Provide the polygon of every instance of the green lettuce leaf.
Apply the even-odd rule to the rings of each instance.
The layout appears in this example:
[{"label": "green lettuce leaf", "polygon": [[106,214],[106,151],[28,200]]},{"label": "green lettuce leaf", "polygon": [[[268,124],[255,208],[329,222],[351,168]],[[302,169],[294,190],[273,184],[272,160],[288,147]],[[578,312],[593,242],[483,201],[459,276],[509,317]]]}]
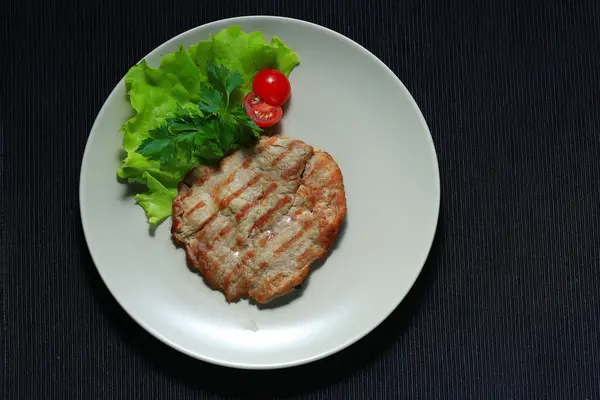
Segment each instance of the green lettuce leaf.
[{"label": "green lettuce leaf", "polygon": [[190,47],[189,52],[201,72],[205,76],[208,61],[226,66],[230,71],[237,71],[242,75],[244,91],[240,94],[244,95],[251,91],[251,84],[254,77],[261,69],[276,68],[288,77],[292,70],[299,62],[298,55],[292,51],[277,37],[272,38],[271,43],[267,43],[260,32],[245,33],[238,27],[230,27],[211,37],[212,40]]},{"label": "green lettuce leaf", "polygon": [[163,185],[151,175],[148,173],[144,173],[149,191],[148,192],[136,195],[135,199],[144,209],[148,219],[151,224],[158,224],[166,218],[171,215],[172,209],[172,202],[177,193],[177,188],[168,188]]},{"label": "green lettuce leaf", "polygon": [[153,68],[143,60],[129,70],[125,77],[125,83],[131,106],[137,114],[122,125],[123,138],[122,145],[127,154],[117,172],[118,176],[128,182],[145,185],[149,191],[137,195],[135,199],[143,208],[150,224],[157,225],[171,214],[171,204],[177,192],[177,186],[187,171],[198,164],[198,159],[191,162],[179,161],[166,166],[155,160],[151,160],[134,151],[149,135],[149,131],[160,126],[181,107],[191,110],[198,110],[197,105],[200,98],[200,86],[208,81],[207,66],[209,62],[223,65],[231,71],[237,71],[243,80],[241,88],[232,95],[232,101],[241,107],[242,97],[250,91],[253,77],[261,70],[267,68],[276,68],[288,76],[292,70],[299,62],[298,56],[279,39],[274,36],[269,44],[260,32],[245,33],[238,27],[231,27],[210,36],[210,39],[191,46],[187,50],[182,47],[162,59],[158,68]]}]

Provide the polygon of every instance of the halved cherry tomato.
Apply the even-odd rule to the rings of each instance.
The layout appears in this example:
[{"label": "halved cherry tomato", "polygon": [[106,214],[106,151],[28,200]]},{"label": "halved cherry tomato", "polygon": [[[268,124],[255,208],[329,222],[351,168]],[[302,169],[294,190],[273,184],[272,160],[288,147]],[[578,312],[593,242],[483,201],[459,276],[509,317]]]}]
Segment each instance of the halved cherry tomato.
[{"label": "halved cherry tomato", "polygon": [[263,128],[273,126],[281,119],[283,112],[281,107],[275,107],[268,104],[260,97],[253,92],[249,92],[244,99],[244,106],[248,115],[259,127]]},{"label": "halved cherry tomato", "polygon": [[283,73],[276,69],[265,69],[258,73],[253,80],[252,84],[252,88],[255,93],[266,101],[270,105],[275,107],[283,105],[289,99],[291,92],[291,85],[287,78]]}]

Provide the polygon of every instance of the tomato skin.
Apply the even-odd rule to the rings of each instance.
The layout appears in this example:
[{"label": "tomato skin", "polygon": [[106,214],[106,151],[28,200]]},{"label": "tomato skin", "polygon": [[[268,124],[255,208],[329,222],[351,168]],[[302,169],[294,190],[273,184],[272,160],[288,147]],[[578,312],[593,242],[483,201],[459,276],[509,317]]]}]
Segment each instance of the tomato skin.
[{"label": "tomato skin", "polygon": [[253,92],[249,92],[245,97],[243,102],[247,114],[259,127],[264,128],[273,126],[282,119],[283,112],[282,108],[278,106],[276,107],[272,106],[267,103],[263,99]]},{"label": "tomato skin", "polygon": [[255,77],[252,83],[253,92],[264,99],[269,105],[277,107],[286,103],[290,96],[291,92],[291,86],[289,81],[285,75],[276,69],[266,69],[259,72]]}]

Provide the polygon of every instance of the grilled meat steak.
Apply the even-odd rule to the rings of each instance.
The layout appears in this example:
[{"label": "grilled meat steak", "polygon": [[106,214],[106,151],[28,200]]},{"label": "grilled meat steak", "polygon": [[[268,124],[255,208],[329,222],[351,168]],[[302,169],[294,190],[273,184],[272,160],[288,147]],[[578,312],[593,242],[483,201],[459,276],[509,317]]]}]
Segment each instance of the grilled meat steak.
[{"label": "grilled meat steak", "polygon": [[326,255],[338,233],[339,228],[347,212],[343,178],[339,167],[329,154],[317,150],[300,140],[278,137],[263,137],[253,148],[240,150],[223,159],[219,167],[199,167],[190,171],[180,185],[178,194],[173,204],[173,219],[172,232],[174,239],[185,246],[189,264],[198,270],[212,286],[223,291],[228,303],[246,295],[260,303],[265,303],[290,292],[305,279],[313,262]]}]

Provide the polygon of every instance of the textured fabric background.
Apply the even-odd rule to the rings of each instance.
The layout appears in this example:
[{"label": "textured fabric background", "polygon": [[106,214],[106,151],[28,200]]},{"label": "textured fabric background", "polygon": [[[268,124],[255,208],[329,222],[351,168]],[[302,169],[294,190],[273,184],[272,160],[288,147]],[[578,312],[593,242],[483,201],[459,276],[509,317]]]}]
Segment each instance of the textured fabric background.
[{"label": "textured fabric background", "polygon": [[[315,0],[175,1],[157,0],[25,1],[0,1],[0,138],[0,262],[1,268],[0,399],[213,399],[243,396],[342,399],[600,399],[600,6],[598,1],[551,1]],[[105,98],[128,68],[152,49],[182,31],[216,19],[247,14],[279,14],[319,23],[355,39],[389,65],[412,92],[428,123],[438,152],[442,187],[441,221],[429,260],[414,289],[390,318],[362,341],[343,352],[315,364],[283,371],[247,372],[215,367],[187,358],[155,340],[131,320],[109,294],[90,259],[81,230],[77,197],[80,163],[89,130]]]}]

